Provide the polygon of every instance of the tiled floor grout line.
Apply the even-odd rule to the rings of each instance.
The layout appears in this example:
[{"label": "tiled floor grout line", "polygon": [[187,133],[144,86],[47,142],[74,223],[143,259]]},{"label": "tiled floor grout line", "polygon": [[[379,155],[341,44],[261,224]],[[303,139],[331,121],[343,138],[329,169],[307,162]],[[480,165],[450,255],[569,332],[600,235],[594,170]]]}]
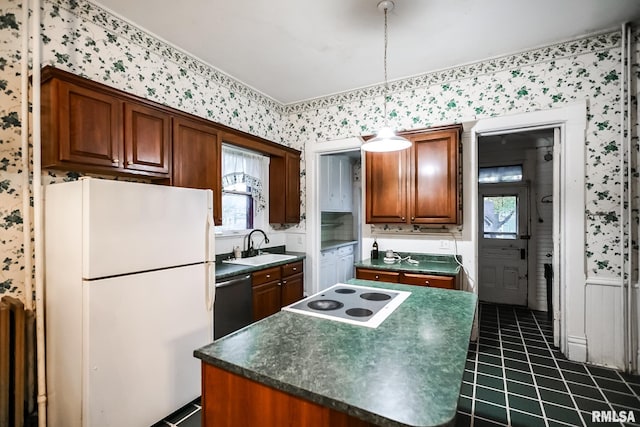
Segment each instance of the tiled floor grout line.
[{"label": "tiled floor grout line", "polygon": [[499,338],[498,342],[500,353],[501,361],[501,365],[503,380],[504,392],[505,402],[505,406],[507,418],[507,425],[511,425],[511,417],[509,409],[509,402],[507,384],[507,380],[504,360],[504,356],[502,344],[502,332],[500,326],[500,314],[498,309],[497,319],[498,327],[498,338]]},{"label": "tiled floor grout line", "polygon": [[[531,362],[524,337],[521,334],[521,338],[525,355],[530,369],[530,373],[532,378],[535,391],[538,399],[538,403],[542,412],[542,417],[545,423],[545,426],[549,427],[548,419],[546,415],[546,411],[543,404],[543,400],[542,400],[533,368],[531,366]],[[519,332],[520,330],[519,321],[517,312],[512,308],[512,310]]]},{"label": "tiled floor grout line", "polygon": [[[576,400],[575,400],[573,391],[569,387],[567,381],[559,364],[557,359],[552,351],[552,349],[548,341],[545,340],[547,344],[548,350],[552,353],[554,363],[559,372],[565,387],[572,402],[574,406],[574,408],[577,412],[585,427],[588,426],[582,414],[581,410],[577,404]],[[532,316],[539,328],[540,328],[539,323],[536,317]]]}]

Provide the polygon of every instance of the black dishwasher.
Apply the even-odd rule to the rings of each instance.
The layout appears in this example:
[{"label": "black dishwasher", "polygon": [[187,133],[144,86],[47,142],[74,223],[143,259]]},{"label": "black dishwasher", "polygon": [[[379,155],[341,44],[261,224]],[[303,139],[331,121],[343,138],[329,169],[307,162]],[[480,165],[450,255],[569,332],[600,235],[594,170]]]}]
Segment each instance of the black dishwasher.
[{"label": "black dishwasher", "polygon": [[238,275],[216,283],[214,307],[214,319],[213,323],[214,335],[214,339],[218,339],[239,329],[251,323],[252,321],[252,287],[250,274]]}]

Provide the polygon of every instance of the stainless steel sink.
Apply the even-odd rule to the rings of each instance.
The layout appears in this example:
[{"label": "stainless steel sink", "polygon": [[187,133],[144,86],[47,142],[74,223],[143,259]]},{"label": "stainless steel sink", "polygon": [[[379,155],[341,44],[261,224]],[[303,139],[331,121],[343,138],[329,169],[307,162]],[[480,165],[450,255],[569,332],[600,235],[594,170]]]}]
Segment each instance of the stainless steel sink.
[{"label": "stainless steel sink", "polygon": [[276,262],[284,261],[296,258],[297,257],[292,255],[278,254],[262,254],[253,257],[236,259],[232,260],[224,260],[223,263],[236,264],[240,265],[253,266],[259,266]]}]

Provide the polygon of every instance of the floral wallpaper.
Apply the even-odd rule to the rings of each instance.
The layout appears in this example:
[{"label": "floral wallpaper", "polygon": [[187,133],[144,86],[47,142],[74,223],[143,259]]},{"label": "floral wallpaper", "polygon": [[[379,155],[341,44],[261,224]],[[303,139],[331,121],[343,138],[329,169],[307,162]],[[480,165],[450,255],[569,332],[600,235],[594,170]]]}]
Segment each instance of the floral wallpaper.
[{"label": "floral wallpaper", "polygon": [[[87,0],[43,0],[42,5],[42,62],[170,106],[300,150],[303,154],[301,177],[303,222],[293,227],[304,231],[305,186],[304,148],[306,144],[372,133],[382,122],[382,85],[284,106],[195,58],[158,40],[143,30],[114,16]],[[399,129],[412,129],[514,113],[552,108],[577,100],[588,99],[586,216],[587,220],[587,245],[585,251],[589,273],[613,277],[619,274],[620,226],[619,156],[620,152],[620,32],[613,32],[402,80],[390,83],[389,110],[390,121]],[[0,293],[22,297],[25,275],[22,242],[22,180],[20,138],[20,83],[21,4],[19,0],[5,0],[0,7],[0,154]],[[47,172],[48,182],[65,179],[75,179],[78,175]]]}]

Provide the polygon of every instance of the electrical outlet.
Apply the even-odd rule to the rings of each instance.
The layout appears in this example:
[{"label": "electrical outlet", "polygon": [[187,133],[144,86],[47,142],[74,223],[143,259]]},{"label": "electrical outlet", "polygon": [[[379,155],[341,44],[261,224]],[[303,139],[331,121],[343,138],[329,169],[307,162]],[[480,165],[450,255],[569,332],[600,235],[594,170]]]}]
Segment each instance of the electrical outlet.
[{"label": "electrical outlet", "polygon": [[448,240],[440,240],[440,249],[451,249],[451,242]]}]

